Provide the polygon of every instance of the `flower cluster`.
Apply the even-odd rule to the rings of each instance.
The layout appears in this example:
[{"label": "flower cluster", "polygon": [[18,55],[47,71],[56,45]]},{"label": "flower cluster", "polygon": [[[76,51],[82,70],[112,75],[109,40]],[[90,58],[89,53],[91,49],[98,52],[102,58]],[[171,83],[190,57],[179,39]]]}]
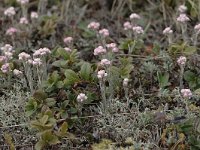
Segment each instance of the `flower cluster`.
[{"label": "flower cluster", "polygon": [[128,78],[124,78],[123,82],[123,86],[126,87],[128,86],[129,79]]},{"label": "flower cluster", "polygon": [[25,4],[29,3],[29,0],[18,0],[16,1],[22,5],[26,5]]},{"label": "flower cluster", "polygon": [[14,7],[11,7],[7,8],[4,12],[5,17],[6,16],[9,16],[10,17],[15,15],[16,13]]},{"label": "flower cluster", "polygon": [[34,58],[32,62],[29,62],[34,66],[41,66],[42,64],[42,60],[39,58]]},{"label": "flower cluster", "polygon": [[80,102],[82,102],[88,99],[88,98],[84,93],[80,93],[77,97],[77,101]]},{"label": "flower cluster", "polygon": [[99,34],[104,37],[108,37],[109,35],[109,31],[108,30],[104,28],[104,29],[99,30]]},{"label": "flower cluster", "polygon": [[144,31],[141,26],[134,26],[132,29],[135,35],[136,33],[136,35],[139,34],[143,34],[144,32]]},{"label": "flower cluster", "polygon": [[48,48],[44,47],[46,48],[41,48],[37,50],[33,53],[33,56],[36,57],[44,56],[51,53],[51,52]]},{"label": "flower cluster", "polygon": [[122,25],[124,26],[124,30],[128,30],[132,29],[132,26],[130,22],[128,21],[127,21]]},{"label": "flower cluster", "polygon": [[20,76],[23,74],[22,71],[18,70],[19,69],[14,69],[13,72],[13,74],[19,77]]},{"label": "flower cluster", "polygon": [[190,20],[187,16],[186,14],[181,14],[177,17],[177,21],[181,23],[184,23],[190,21]]},{"label": "flower cluster", "polygon": [[10,71],[10,68],[9,63],[6,63],[1,66],[1,71],[4,73],[6,73]]},{"label": "flower cluster", "polygon": [[69,53],[70,52],[72,51],[70,48],[66,47],[65,46],[64,50]]},{"label": "flower cluster", "polygon": [[100,70],[99,72],[98,70],[97,76],[99,80],[101,80],[105,78],[106,76],[107,78],[107,74],[105,70]]},{"label": "flower cluster", "polygon": [[141,18],[138,14],[134,13],[133,13],[128,17],[132,20],[136,19],[140,19]]},{"label": "flower cluster", "polygon": [[25,60],[26,61],[32,57],[28,54],[24,52],[23,52],[18,55],[20,61],[21,60]]},{"label": "flower cluster", "polygon": [[100,26],[100,23],[98,22],[92,22],[88,24],[87,28],[90,29],[94,30],[98,30]]},{"label": "flower cluster", "polygon": [[13,28],[15,27],[10,27],[8,30],[7,28],[6,35],[12,36],[19,31],[17,30],[19,29]]},{"label": "flower cluster", "polygon": [[106,44],[106,46],[107,48],[113,50],[111,51],[115,53],[119,52],[119,48],[118,50],[117,45],[116,43],[109,43],[111,44]]},{"label": "flower cluster", "polygon": [[200,32],[200,23],[196,25],[195,25],[194,29],[198,32]]},{"label": "flower cluster", "polygon": [[65,44],[69,44],[72,43],[73,39],[72,37],[65,37],[63,40]]},{"label": "flower cluster", "polygon": [[102,59],[100,63],[100,65],[105,66],[106,67],[111,65],[111,61],[110,61],[107,59]]},{"label": "flower cluster", "polygon": [[185,13],[187,11],[187,7],[185,5],[181,5],[178,7],[178,11],[181,13]]},{"label": "flower cluster", "polygon": [[173,31],[170,27],[166,27],[163,31],[163,34],[168,35],[173,33]]},{"label": "flower cluster", "polygon": [[184,98],[191,98],[192,97],[192,93],[190,89],[181,89],[181,93]]},{"label": "flower cluster", "polygon": [[125,31],[130,30],[132,30],[135,35],[143,34],[144,32],[143,28],[141,26],[137,25],[136,26],[135,20],[141,19],[141,18],[138,14],[134,13],[132,13],[129,17],[131,21],[132,22],[126,21],[123,25]]},{"label": "flower cluster", "polygon": [[28,24],[28,20],[24,17],[20,18],[20,19],[19,23],[22,24]]},{"label": "flower cluster", "polygon": [[12,46],[9,44],[5,44],[2,48],[1,46],[1,50],[4,52],[9,52],[13,50],[13,46]]},{"label": "flower cluster", "polygon": [[20,19],[20,24],[24,24],[26,25],[30,22],[26,19],[28,18],[23,17],[21,18]]},{"label": "flower cluster", "polygon": [[185,64],[187,59],[185,58],[187,57],[181,56],[180,56],[177,61],[177,62],[180,66],[184,66]]},{"label": "flower cluster", "polygon": [[33,19],[37,19],[38,17],[38,13],[36,12],[31,12],[31,18]]},{"label": "flower cluster", "polygon": [[98,46],[98,47],[94,49],[94,55],[96,56],[104,54],[107,52],[106,49],[101,46]]}]

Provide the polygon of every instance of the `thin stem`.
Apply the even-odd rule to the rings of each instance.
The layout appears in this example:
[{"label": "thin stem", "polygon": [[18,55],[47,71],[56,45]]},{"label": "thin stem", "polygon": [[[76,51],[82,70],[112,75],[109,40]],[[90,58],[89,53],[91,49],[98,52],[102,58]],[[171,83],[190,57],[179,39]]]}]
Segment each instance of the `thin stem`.
[{"label": "thin stem", "polygon": [[100,81],[100,86],[101,94],[103,102],[103,107],[105,112],[107,109],[107,103],[106,96],[105,85],[104,81]]},{"label": "thin stem", "polygon": [[181,66],[180,75],[180,89],[184,88],[183,87],[183,78],[184,70],[184,66]]}]

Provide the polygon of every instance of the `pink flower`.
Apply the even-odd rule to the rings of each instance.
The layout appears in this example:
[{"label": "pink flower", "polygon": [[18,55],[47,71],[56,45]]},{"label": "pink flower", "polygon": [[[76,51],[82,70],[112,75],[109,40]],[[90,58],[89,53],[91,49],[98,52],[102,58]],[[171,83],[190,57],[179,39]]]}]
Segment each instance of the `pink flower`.
[{"label": "pink flower", "polygon": [[28,18],[23,17],[21,18],[20,19],[20,24],[26,24],[27,25],[29,23],[27,19]]},{"label": "pink flower", "polygon": [[116,47],[117,46],[116,43],[109,43],[111,44],[106,44],[107,49],[108,48],[112,48],[111,49]]},{"label": "pink flower", "polygon": [[180,66],[184,66],[185,64],[187,59],[185,58],[187,57],[181,56],[180,56],[177,61],[177,62]]},{"label": "pink flower", "polygon": [[87,27],[89,28],[87,29],[98,30],[100,26],[100,23],[98,22],[92,22],[89,24],[88,25]]},{"label": "pink flower", "polygon": [[65,37],[63,41],[64,41],[65,44],[68,44],[72,43],[73,39],[72,37]]},{"label": "pink flower", "polygon": [[170,27],[168,27],[163,30],[163,34],[168,35],[168,34],[172,34],[173,33],[173,29],[172,31]]},{"label": "pink flower", "polygon": [[0,63],[5,63],[7,60],[8,59],[4,56],[0,56]]},{"label": "pink flower", "polygon": [[13,72],[14,75],[18,76],[18,77],[22,75],[22,71],[18,70],[19,69],[14,69]]},{"label": "pink flower", "polygon": [[10,35],[11,36],[18,32],[18,30],[16,28],[12,27],[8,29],[7,28],[6,35]]},{"label": "pink flower", "polygon": [[144,32],[144,31],[141,26],[134,26],[132,29],[135,34],[143,34]]},{"label": "pink flower", "polygon": [[133,19],[140,19],[141,18],[138,14],[134,13],[132,13],[129,18],[132,20]]},{"label": "pink flower", "polygon": [[196,25],[195,25],[194,29],[198,32],[200,32],[200,23]]},{"label": "pink flower", "polygon": [[38,57],[46,55],[51,53],[51,52],[48,48],[44,47],[45,48],[41,48],[35,51],[33,54],[34,57]]},{"label": "pink flower", "polygon": [[102,55],[106,53],[106,48],[105,50],[102,46],[98,46],[98,47],[94,49],[94,53],[95,57],[97,55]]},{"label": "pink flower", "polygon": [[190,89],[181,89],[181,93],[184,98],[191,98],[192,97],[192,93]]},{"label": "pink flower", "polygon": [[82,102],[86,100],[87,100],[88,97],[83,93],[81,93],[77,96],[77,100],[78,102]]},{"label": "pink flower", "polygon": [[103,79],[106,77],[107,77],[107,72],[106,74],[105,70],[101,70],[97,72],[99,73],[97,75],[98,79],[102,80]]},{"label": "pink flower", "polygon": [[13,47],[9,44],[5,44],[2,48],[1,46],[1,50],[5,52],[9,52],[13,50]]},{"label": "pink flower", "polygon": [[102,59],[100,63],[100,65],[105,66],[110,66],[111,65],[111,61],[110,61],[107,59]]},{"label": "pink flower", "polygon": [[4,11],[4,15],[10,17],[15,15],[16,13],[14,7],[10,7],[8,8]]},{"label": "pink flower", "polygon": [[4,52],[4,54],[8,60],[12,59],[13,57],[13,53],[11,52]]},{"label": "pink flower", "polygon": [[120,50],[117,48],[117,44],[115,43],[109,43],[111,44],[106,44],[106,47],[112,50],[112,52],[116,53]]},{"label": "pink flower", "polygon": [[109,31],[106,29],[101,29],[100,31],[99,29],[99,34],[104,37],[110,36],[109,35]]},{"label": "pink flower", "polygon": [[25,4],[29,3],[29,0],[18,0],[16,1],[22,5],[26,5]]},{"label": "pink flower", "polygon": [[181,5],[178,7],[178,11],[181,13],[183,13],[187,11],[187,7],[185,5]]},{"label": "pink flower", "polygon": [[9,64],[10,63],[6,63],[2,65],[1,70],[4,74],[5,73],[9,72],[10,69]]},{"label": "pink flower", "polygon": [[123,82],[123,86],[126,87],[128,86],[129,79],[128,78],[124,78]]},{"label": "pink flower", "polygon": [[191,20],[186,16],[188,15],[185,14],[181,14],[177,17],[177,21],[181,23],[185,23],[186,22]]},{"label": "pink flower", "polygon": [[20,61],[21,60],[27,60],[32,57],[28,54],[24,52],[23,52],[18,55]]},{"label": "pink flower", "polygon": [[130,22],[128,21],[123,24],[124,28],[124,30],[128,30],[132,28],[132,26]]},{"label": "pink flower", "polygon": [[42,64],[42,62],[40,58],[36,58],[32,61],[32,65],[37,66],[41,66]]},{"label": "pink flower", "polygon": [[70,48],[66,47],[64,48],[66,52],[71,52],[72,50]]},{"label": "pink flower", "polygon": [[31,18],[33,19],[37,19],[38,17],[38,13],[36,12],[31,12]]}]

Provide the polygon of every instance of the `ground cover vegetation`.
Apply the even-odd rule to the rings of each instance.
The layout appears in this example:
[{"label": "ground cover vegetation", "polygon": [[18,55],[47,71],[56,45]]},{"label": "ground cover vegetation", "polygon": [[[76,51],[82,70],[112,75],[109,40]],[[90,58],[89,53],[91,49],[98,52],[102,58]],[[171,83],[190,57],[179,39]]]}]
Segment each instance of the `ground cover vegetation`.
[{"label": "ground cover vegetation", "polygon": [[200,0],[160,0],[76,0],[3,0],[0,4],[0,87],[0,149],[5,150],[30,150],[34,149],[39,150],[78,149],[109,150],[200,150],[200,41],[199,37],[200,31]]}]

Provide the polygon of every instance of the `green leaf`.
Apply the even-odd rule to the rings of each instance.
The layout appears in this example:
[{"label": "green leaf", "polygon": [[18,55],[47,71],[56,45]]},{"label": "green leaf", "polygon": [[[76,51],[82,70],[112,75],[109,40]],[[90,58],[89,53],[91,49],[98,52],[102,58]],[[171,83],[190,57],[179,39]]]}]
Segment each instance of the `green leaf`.
[{"label": "green leaf", "polygon": [[183,51],[184,54],[187,55],[191,55],[195,53],[197,49],[195,46],[187,46]]},{"label": "green leaf", "polygon": [[64,74],[65,74],[66,79],[64,81],[65,85],[71,85],[76,84],[74,83],[80,81],[79,77],[73,70],[67,69]]},{"label": "green leaf", "polygon": [[43,91],[42,90],[38,90],[34,92],[33,97],[37,100],[42,101],[46,99],[47,98],[47,94]]},{"label": "green leaf", "polygon": [[43,126],[44,125],[47,123],[49,116],[48,115],[45,115],[40,119],[39,120]]},{"label": "green leaf", "polygon": [[92,72],[91,64],[87,62],[84,62],[81,67],[80,74],[81,78],[87,81],[91,80],[90,79],[90,75]]},{"label": "green leaf", "polygon": [[159,83],[160,88],[163,88],[169,85],[170,85],[169,80],[169,73],[166,73],[162,74],[158,72],[157,71],[157,75]]},{"label": "green leaf", "polygon": [[68,130],[68,126],[67,122],[64,122],[59,129],[59,133],[58,131],[59,136],[64,137],[66,134]]},{"label": "green leaf", "polygon": [[41,136],[41,139],[50,145],[55,145],[59,143],[60,143],[60,142],[57,136],[53,134],[51,130],[47,130],[49,131],[45,131]]},{"label": "green leaf", "polygon": [[29,117],[30,116],[36,111],[38,107],[37,108],[38,105],[36,100],[32,98],[28,101],[28,102],[25,107],[26,113]]},{"label": "green leaf", "polygon": [[46,105],[50,107],[54,106],[56,104],[56,100],[53,98],[47,98],[45,101]]},{"label": "green leaf", "polygon": [[67,66],[68,61],[64,60],[58,60],[52,63],[52,65],[56,67],[66,68]]},{"label": "green leaf", "polygon": [[35,148],[37,150],[42,150],[46,145],[45,141],[44,141],[41,139],[36,143]]},{"label": "green leaf", "polygon": [[66,52],[67,51],[63,48],[58,48],[57,50],[60,56],[64,58],[65,60],[69,60],[70,58],[70,53]]}]

